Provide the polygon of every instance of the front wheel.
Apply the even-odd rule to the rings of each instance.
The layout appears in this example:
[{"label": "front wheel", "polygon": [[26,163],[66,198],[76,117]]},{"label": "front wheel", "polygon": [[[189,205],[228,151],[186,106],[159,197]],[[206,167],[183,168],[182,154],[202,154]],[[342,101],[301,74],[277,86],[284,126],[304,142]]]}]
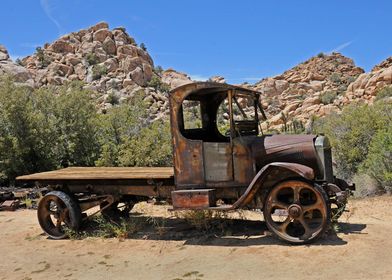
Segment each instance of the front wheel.
[{"label": "front wheel", "polygon": [[282,240],[296,244],[307,243],[313,241],[322,235],[328,228],[330,221],[330,206],[328,202],[328,197],[324,190],[319,186],[310,184],[299,180],[291,180],[282,182],[273,187],[268,194],[265,200],[263,213],[265,221],[270,231]]}]

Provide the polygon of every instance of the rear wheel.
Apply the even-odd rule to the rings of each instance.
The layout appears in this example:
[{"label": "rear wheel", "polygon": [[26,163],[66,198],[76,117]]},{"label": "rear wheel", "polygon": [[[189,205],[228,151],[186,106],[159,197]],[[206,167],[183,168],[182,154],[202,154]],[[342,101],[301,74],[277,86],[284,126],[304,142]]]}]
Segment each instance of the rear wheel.
[{"label": "rear wheel", "polygon": [[37,212],[39,223],[44,232],[50,237],[54,239],[64,239],[67,235],[67,229],[74,230],[78,230],[80,226],[82,218],[81,215],[81,211],[77,201],[64,192],[58,191],[52,191],[47,194],[41,199],[39,203]]},{"label": "rear wheel", "polygon": [[280,183],[271,189],[265,200],[264,207],[264,218],[267,225],[271,232],[281,239],[288,242],[298,244],[305,243],[313,241],[322,235],[328,228],[330,221],[330,208],[327,195],[323,189],[319,186],[313,186],[308,183],[298,180],[291,180]]}]

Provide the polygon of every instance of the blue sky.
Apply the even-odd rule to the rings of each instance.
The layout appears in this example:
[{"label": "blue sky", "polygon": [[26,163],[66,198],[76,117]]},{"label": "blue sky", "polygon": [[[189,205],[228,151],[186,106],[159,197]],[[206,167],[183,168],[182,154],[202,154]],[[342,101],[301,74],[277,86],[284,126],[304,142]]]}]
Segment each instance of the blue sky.
[{"label": "blue sky", "polygon": [[345,55],[354,59],[357,65],[368,70],[378,63],[392,55],[391,17],[392,1],[332,0],[327,1],[307,0],[254,1],[214,0],[185,1],[175,0],[126,1],[82,0],[3,0],[0,5],[2,10],[0,20],[0,44],[5,45],[13,57],[23,56],[33,53],[36,47],[57,39],[59,35],[82,29],[101,21],[107,21],[111,27],[124,26],[137,42],[144,42],[153,58],[156,65],[185,72],[195,77],[204,78],[217,74],[225,76],[230,83],[237,83],[247,81],[252,83],[264,77],[276,75],[321,52],[340,51]]}]

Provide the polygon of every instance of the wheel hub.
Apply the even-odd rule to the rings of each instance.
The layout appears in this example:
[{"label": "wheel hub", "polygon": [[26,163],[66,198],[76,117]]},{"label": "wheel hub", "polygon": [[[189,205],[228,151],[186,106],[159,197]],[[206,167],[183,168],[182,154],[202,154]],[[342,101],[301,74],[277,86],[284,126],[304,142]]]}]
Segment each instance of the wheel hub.
[{"label": "wheel hub", "polygon": [[298,204],[295,204],[291,205],[288,209],[288,213],[291,218],[295,219],[299,218],[302,214],[302,210],[301,206],[297,205]]}]

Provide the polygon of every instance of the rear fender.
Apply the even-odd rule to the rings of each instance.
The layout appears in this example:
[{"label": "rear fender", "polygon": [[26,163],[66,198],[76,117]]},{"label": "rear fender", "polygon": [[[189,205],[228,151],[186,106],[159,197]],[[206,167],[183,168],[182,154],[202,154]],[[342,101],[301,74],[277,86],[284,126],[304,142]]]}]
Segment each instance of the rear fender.
[{"label": "rear fender", "polygon": [[267,165],[262,168],[256,175],[246,190],[243,194],[232,206],[233,209],[241,208],[249,204],[253,199],[256,194],[264,189],[267,189],[278,182],[290,177],[301,177],[305,179],[310,181],[315,178],[314,170],[307,166],[301,164],[282,162],[275,162]]}]

